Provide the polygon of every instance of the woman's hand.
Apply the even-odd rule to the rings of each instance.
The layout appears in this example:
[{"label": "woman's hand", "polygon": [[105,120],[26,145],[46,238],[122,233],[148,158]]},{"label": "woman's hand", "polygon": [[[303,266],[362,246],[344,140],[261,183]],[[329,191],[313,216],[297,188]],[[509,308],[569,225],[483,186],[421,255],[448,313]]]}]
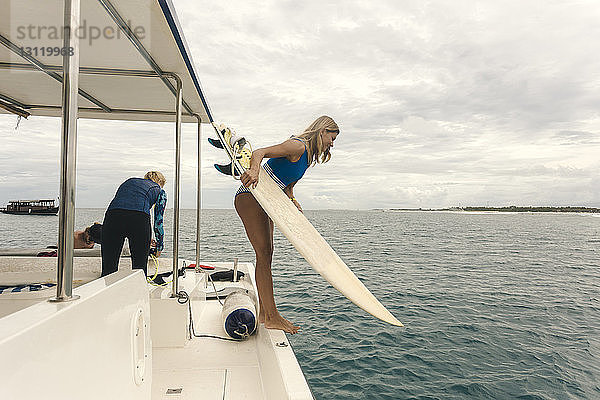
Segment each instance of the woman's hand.
[{"label": "woman's hand", "polygon": [[297,207],[299,211],[303,213],[302,207],[300,205],[298,201],[294,198],[292,198],[292,201],[296,207]]},{"label": "woman's hand", "polygon": [[258,182],[259,172],[259,168],[256,168],[253,166],[242,174],[240,178],[242,183],[245,187],[250,188],[250,187],[255,188]]}]

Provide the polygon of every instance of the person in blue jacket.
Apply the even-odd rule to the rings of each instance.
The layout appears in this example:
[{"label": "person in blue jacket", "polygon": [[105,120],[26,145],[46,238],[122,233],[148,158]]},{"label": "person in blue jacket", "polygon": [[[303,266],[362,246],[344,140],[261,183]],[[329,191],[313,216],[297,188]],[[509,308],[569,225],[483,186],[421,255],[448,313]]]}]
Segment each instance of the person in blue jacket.
[{"label": "person in blue jacket", "polygon": [[164,239],[163,216],[167,200],[166,194],[163,188],[166,181],[162,173],[155,171],[150,171],[142,178],[129,178],[120,185],[105,214],[102,232],[102,244],[101,248],[102,260],[102,277],[117,271],[120,256],[125,238],[128,238],[133,269],[143,269],[147,275],[147,264],[152,236],[152,232],[150,224],[150,210],[154,205],[154,229],[156,245],[156,257],[160,256],[164,246]]}]

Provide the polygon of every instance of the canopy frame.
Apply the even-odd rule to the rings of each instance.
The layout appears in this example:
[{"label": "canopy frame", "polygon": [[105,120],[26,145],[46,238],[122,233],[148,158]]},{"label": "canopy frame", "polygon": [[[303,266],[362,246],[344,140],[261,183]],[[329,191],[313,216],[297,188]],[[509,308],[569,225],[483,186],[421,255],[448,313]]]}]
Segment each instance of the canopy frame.
[{"label": "canopy frame", "polygon": [[[62,84],[62,106],[38,104],[26,104],[0,92],[0,107],[20,117],[27,117],[31,115],[27,110],[42,109],[62,109],[60,198],[59,219],[59,253],[57,265],[57,296],[50,301],[61,302],[76,300],[79,296],[73,296],[73,239],[75,196],[77,119],[79,111],[98,113],[101,119],[102,114],[111,113],[125,114],[129,113],[166,115],[175,117],[175,164],[173,246],[173,280],[171,297],[178,297],[179,227],[181,126],[184,107],[186,115],[196,118],[198,129],[198,153],[196,251],[196,265],[199,265],[201,208],[201,116],[193,111],[183,98],[183,90],[182,79],[175,73],[162,70],[109,0],[98,0],[153,71],[111,68],[81,67],[79,63],[79,37],[67,33],[80,24],[80,0],[64,0],[64,48],[74,48],[74,55],[63,55],[63,66],[46,65],[30,55],[23,53],[20,48],[0,33],[0,43],[13,52],[25,59],[29,64],[0,62],[0,69],[19,70],[40,70]],[[175,111],[161,110],[143,110],[116,108],[111,108],[85,91],[79,88],[79,74],[152,78],[159,78],[176,98]],[[195,79],[195,74],[190,70],[190,75],[196,87],[209,122],[213,122],[209,108]],[[173,23],[173,16],[169,6],[165,0],[158,1],[169,24]],[[78,94],[97,106],[98,107],[78,107]],[[189,61],[184,51],[182,55],[187,66]]]},{"label": "canopy frame", "polygon": [[[120,76],[142,78],[153,78],[168,79],[173,79],[176,83],[180,76],[172,72],[161,71],[161,75],[154,71],[127,69],[90,67],[79,67],[79,73],[85,75],[116,76]],[[110,107],[105,105],[104,107],[79,107],[79,111],[90,111],[100,113],[129,113],[154,114],[175,116],[177,112],[164,110],[128,109]],[[61,109],[62,106],[47,105],[39,104],[27,104],[0,93],[0,99],[27,114],[27,110],[40,109]],[[11,70],[32,71],[40,70],[39,66],[33,64],[0,62],[0,70],[5,69]],[[48,74],[56,74],[56,72],[62,72],[63,66],[49,65],[42,64],[44,72]],[[193,112],[189,106],[183,106],[187,108],[185,115],[201,120],[200,115]],[[58,81],[62,84],[63,80],[60,75]],[[79,88],[79,95],[83,91]],[[92,96],[88,94],[93,99],[100,102]],[[1,39],[2,35],[0,35],[0,43]]]}]

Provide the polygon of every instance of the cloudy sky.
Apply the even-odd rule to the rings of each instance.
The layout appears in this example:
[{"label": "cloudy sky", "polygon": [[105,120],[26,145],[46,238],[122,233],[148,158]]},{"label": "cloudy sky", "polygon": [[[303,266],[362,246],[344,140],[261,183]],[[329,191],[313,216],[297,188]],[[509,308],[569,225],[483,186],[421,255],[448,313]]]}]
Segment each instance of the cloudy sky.
[{"label": "cloudy sky", "polygon": [[[309,169],[294,191],[305,208],[319,209],[330,208],[354,209],[483,205],[571,205],[600,206],[600,9],[597,1],[315,1],[248,1],[204,2],[198,7],[198,0],[173,0],[213,115],[247,136],[255,147],[273,144],[301,131],[320,114],[331,115],[342,128],[329,163]],[[77,207],[106,207],[121,180],[158,168],[173,182],[173,143],[164,141],[164,132],[173,130],[171,124],[81,120],[79,124],[77,194]],[[15,116],[0,115],[0,204],[16,198],[57,197],[60,120],[36,117],[21,121],[17,130]],[[203,150],[203,205],[207,208],[230,208],[237,183],[217,173],[211,164],[225,161],[223,153],[206,145]],[[183,130],[182,206],[192,208],[195,203],[195,125],[189,124]],[[166,188],[172,199],[172,185]]]}]

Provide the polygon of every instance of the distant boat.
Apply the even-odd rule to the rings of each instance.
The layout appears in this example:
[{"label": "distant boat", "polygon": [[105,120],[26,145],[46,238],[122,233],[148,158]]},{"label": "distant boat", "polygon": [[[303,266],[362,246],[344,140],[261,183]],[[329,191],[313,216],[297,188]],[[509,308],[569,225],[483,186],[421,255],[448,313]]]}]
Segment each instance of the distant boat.
[{"label": "distant boat", "polygon": [[59,207],[55,205],[55,200],[18,200],[16,201],[10,201],[7,207],[0,209],[1,212],[6,214],[29,215],[55,215],[58,213]]}]

